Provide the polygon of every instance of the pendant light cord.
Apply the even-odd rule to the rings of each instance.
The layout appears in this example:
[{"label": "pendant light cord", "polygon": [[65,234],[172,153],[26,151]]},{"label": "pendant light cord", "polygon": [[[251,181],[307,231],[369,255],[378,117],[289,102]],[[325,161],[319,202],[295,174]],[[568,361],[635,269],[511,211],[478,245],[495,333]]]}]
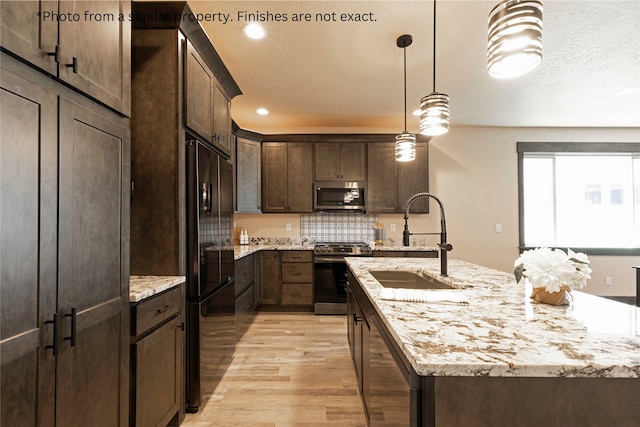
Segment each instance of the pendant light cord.
[{"label": "pendant light cord", "polygon": [[435,92],[436,82],[436,0],[434,0],[433,5],[433,92]]},{"label": "pendant light cord", "polygon": [[406,62],[406,47],[407,46],[403,47],[404,61],[404,131],[403,133],[407,134],[407,91]]}]

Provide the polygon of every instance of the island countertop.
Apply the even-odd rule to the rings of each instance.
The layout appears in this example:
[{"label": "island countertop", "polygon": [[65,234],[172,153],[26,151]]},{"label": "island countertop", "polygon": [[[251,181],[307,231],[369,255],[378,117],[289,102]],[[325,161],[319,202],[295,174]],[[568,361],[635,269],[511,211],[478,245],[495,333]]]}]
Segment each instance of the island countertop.
[{"label": "island countertop", "polygon": [[419,376],[472,376],[640,378],[640,308],[577,291],[572,292],[574,300],[572,306],[551,306],[530,300],[531,286],[516,283],[512,274],[458,260],[449,260],[449,276],[443,279],[465,295],[469,301],[467,305],[401,302],[380,299],[381,285],[368,270],[404,270],[417,271],[432,276],[439,276],[439,259],[393,258],[353,258],[346,258],[346,262],[382,320]]}]

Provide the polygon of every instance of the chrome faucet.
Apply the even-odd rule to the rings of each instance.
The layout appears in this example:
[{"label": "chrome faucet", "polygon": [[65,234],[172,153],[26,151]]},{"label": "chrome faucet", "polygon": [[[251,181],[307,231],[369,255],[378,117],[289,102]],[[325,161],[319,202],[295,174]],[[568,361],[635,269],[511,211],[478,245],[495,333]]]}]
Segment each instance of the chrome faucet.
[{"label": "chrome faucet", "polygon": [[[445,214],[443,206],[439,198],[431,194],[424,192],[418,193],[408,198],[404,207],[404,220],[403,243],[404,246],[410,246],[410,235],[431,235],[440,234],[440,242],[437,246],[440,248],[441,276],[447,276],[447,252],[453,249],[452,245],[446,242],[447,238]],[[408,226],[409,210],[411,203],[415,200],[422,197],[433,198],[438,203],[440,211],[440,215],[441,233],[411,233]]]}]

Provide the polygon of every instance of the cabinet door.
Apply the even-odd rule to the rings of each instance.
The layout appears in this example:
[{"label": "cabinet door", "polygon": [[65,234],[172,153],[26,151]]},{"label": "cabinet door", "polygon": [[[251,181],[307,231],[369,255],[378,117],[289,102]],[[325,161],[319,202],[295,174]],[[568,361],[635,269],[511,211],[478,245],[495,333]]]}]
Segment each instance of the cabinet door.
[{"label": "cabinet door", "polygon": [[237,196],[237,212],[260,212],[261,208],[261,143],[243,138],[237,138],[236,147],[236,164],[237,188],[236,192]]},{"label": "cabinet door", "polygon": [[261,305],[277,305],[280,301],[280,254],[276,251],[259,252],[259,281],[258,285],[259,303]]},{"label": "cabinet door", "polygon": [[368,149],[368,169],[367,204],[367,211],[377,213],[393,213],[399,211],[397,199],[397,167],[395,159],[395,151],[393,143],[370,143]]},{"label": "cabinet door", "polygon": [[[400,162],[398,165],[398,203],[401,211],[403,211],[406,200],[411,196],[417,193],[424,192],[428,192],[429,188],[428,163],[428,143],[416,143],[416,157],[414,161],[406,162]],[[416,200],[411,204],[410,213],[429,213],[429,198],[421,198]]]},{"label": "cabinet door", "polygon": [[221,88],[216,84],[213,85],[214,117],[213,115],[214,123],[213,127],[214,133],[214,144],[229,156],[231,153],[232,138],[231,131],[230,100]]},{"label": "cabinet door", "polygon": [[[263,212],[285,212],[287,209],[287,191],[288,187],[287,164],[287,143],[264,143],[262,146],[262,208]],[[311,199],[311,188],[309,188],[309,196]]]},{"label": "cabinet door", "polygon": [[341,176],[342,180],[349,181],[366,181],[366,164],[367,160],[366,155],[366,147],[364,143],[342,143],[340,148]]},{"label": "cabinet door", "polygon": [[167,425],[180,409],[181,393],[181,381],[183,364],[182,333],[182,317],[177,317],[138,342],[134,346],[135,362],[135,390],[135,427],[151,427]]},{"label": "cabinet door", "polygon": [[315,181],[331,181],[340,180],[340,174],[339,143],[320,142],[315,144]]},{"label": "cabinet door", "polygon": [[184,101],[185,107],[185,125],[205,140],[213,143],[214,127],[214,110],[213,89],[215,85],[213,74],[207,65],[191,43],[187,41],[185,68],[186,68]]},{"label": "cabinet door", "polygon": [[[61,326],[62,341],[58,359],[56,391],[57,426],[102,426],[125,425],[128,419],[128,347],[129,305],[128,290],[129,268],[128,263],[129,171],[130,159],[129,130],[101,115],[109,113],[102,109],[90,111],[61,98],[60,102],[59,147],[59,219],[58,252],[58,311],[64,316]],[[81,406],[77,402],[91,402]]]},{"label": "cabinet door", "polygon": [[288,202],[287,207],[289,212],[313,212],[313,181],[312,166],[313,146],[308,143],[288,143],[288,150],[287,175],[288,184],[287,191]]},{"label": "cabinet door", "polygon": [[0,426],[45,426],[54,424],[55,359],[52,349],[45,348],[54,342],[53,325],[45,322],[53,319],[56,307],[57,146],[57,100],[55,95],[2,69],[1,75],[0,106],[0,301],[1,308],[0,333]]},{"label": "cabinet door", "polygon": [[0,21],[1,31],[0,36],[2,47],[51,74],[57,74],[58,65],[55,58],[55,51],[58,33],[57,22],[53,19],[44,19],[43,13],[58,13],[58,1],[9,1],[1,0],[0,5]]},{"label": "cabinet door", "polygon": [[[59,22],[60,61],[59,68],[59,77],[73,86],[126,115],[130,115],[131,69],[131,25],[129,21],[130,1],[75,1],[59,1],[60,14],[78,14],[80,18],[78,22]],[[119,20],[120,15],[125,17],[124,21]]]}]

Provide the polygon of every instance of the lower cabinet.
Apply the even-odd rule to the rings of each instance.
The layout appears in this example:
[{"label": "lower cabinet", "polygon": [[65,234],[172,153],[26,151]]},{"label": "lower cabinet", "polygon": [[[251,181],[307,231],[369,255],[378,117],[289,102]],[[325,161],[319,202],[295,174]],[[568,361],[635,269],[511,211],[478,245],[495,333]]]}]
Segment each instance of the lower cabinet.
[{"label": "lower cabinet", "polygon": [[405,426],[420,426],[420,377],[414,372],[409,363],[389,337],[389,334],[351,273],[349,271],[348,276],[349,283],[347,307],[347,328],[348,340],[368,425],[372,427]]},{"label": "lower cabinet", "polygon": [[131,371],[130,406],[131,410],[130,426],[142,427],[153,426],[178,426],[184,417],[183,390],[184,355],[183,290],[184,284],[132,305]]},{"label": "lower cabinet", "polygon": [[240,340],[253,321],[254,312],[255,290],[255,270],[256,254],[252,254],[236,260],[234,269],[236,278],[235,283],[235,310],[236,332],[236,343]]},{"label": "lower cabinet", "polygon": [[260,251],[259,256],[259,279],[257,288],[259,303],[258,309],[265,311],[313,311],[313,250],[285,250],[283,251]]}]

